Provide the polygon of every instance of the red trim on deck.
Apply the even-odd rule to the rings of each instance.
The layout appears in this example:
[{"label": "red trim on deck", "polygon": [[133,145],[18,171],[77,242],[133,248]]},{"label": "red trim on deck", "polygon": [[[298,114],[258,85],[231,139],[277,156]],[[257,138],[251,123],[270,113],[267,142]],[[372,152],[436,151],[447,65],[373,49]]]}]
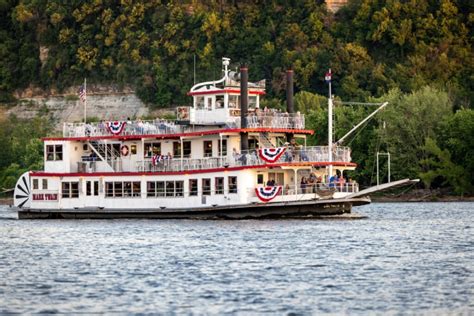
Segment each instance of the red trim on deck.
[{"label": "red trim on deck", "polygon": [[[220,90],[210,90],[204,91],[188,92],[187,94],[188,96],[201,95],[205,95],[223,93],[235,93],[240,94],[240,89],[224,89]],[[255,90],[250,90],[249,88],[248,94],[251,95],[265,95],[266,93],[265,91]]]},{"label": "red trim on deck", "polygon": [[64,140],[71,141],[79,141],[107,139],[128,140],[139,140],[143,138],[147,138],[166,139],[179,139],[180,137],[199,136],[220,134],[221,133],[260,132],[288,133],[297,134],[304,134],[313,135],[315,131],[311,130],[295,129],[271,128],[248,128],[244,129],[236,128],[230,129],[224,129],[201,131],[185,133],[167,134],[157,134],[135,135],[119,135],[80,137],[48,137],[40,138],[44,141],[60,141]]},{"label": "red trim on deck", "polygon": [[[218,168],[194,170],[178,171],[156,172],[107,172],[85,173],[52,173],[40,171],[31,171],[29,176],[46,177],[44,176],[57,177],[89,177],[112,176],[127,176],[158,175],[181,175],[190,174],[211,173],[229,171],[236,171],[248,169],[264,169],[289,166],[300,167],[309,166],[324,167],[329,165],[329,162],[298,162],[294,163],[282,163],[261,165],[249,166],[240,166],[224,168]],[[333,162],[332,165],[338,167],[356,167],[357,163]]]}]

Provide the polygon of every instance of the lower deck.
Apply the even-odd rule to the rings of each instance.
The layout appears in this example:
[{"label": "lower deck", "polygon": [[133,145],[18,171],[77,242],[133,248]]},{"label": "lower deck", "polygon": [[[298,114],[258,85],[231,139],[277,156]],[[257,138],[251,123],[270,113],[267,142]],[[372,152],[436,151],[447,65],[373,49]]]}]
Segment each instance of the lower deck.
[{"label": "lower deck", "polygon": [[38,175],[32,174],[24,183],[31,184],[30,194],[26,197],[27,201],[21,206],[43,210],[88,209],[113,210],[120,209],[146,210],[189,209],[200,209],[220,207],[234,207],[238,205],[281,203],[337,198],[342,198],[359,190],[356,182],[327,182],[326,169],[306,167],[287,169],[283,167],[252,169],[194,174],[165,175],[155,174],[140,175],[132,174],[110,175],[106,176],[93,174],[81,175],[48,176],[44,174]]}]

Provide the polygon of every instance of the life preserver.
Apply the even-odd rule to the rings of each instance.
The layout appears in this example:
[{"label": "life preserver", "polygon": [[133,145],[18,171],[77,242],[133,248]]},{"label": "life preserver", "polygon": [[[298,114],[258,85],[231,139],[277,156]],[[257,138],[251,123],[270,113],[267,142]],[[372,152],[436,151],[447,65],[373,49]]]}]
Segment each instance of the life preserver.
[{"label": "life preserver", "polygon": [[127,156],[129,152],[129,147],[126,145],[122,145],[120,149],[121,151],[122,156]]}]

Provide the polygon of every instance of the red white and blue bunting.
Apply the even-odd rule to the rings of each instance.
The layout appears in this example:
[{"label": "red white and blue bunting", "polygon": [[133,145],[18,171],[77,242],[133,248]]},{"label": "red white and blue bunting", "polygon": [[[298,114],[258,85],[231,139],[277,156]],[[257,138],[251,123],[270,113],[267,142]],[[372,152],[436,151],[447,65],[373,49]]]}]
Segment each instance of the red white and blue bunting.
[{"label": "red white and blue bunting", "polygon": [[258,198],[263,202],[268,202],[275,198],[275,197],[281,193],[282,187],[280,186],[267,187],[263,187],[255,188],[255,191]]},{"label": "red white and blue bunting", "polygon": [[170,160],[172,157],[168,155],[160,155],[156,154],[152,156],[151,161],[153,166],[155,166],[162,161],[166,160]]},{"label": "red white and blue bunting", "polygon": [[125,121],[114,121],[112,122],[106,122],[106,126],[110,133],[114,134],[113,135],[120,135],[125,127],[126,123]]},{"label": "red white and blue bunting", "polygon": [[282,156],[286,149],[286,147],[280,147],[276,148],[263,148],[258,150],[258,151],[260,158],[266,162],[270,163],[274,163],[275,162]]}]

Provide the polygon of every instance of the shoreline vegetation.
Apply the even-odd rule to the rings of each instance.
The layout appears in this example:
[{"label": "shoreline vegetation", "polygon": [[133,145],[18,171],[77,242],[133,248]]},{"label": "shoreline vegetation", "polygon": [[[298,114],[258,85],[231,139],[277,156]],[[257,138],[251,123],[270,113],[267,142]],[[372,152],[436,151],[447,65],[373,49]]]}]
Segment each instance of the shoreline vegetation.
[{"label": "shoreline vegetation", "polygon": [[[190,104],[190,99],[186,94],[193,83],[217,79],[221,73],[221,57],[231,57],[233,70],[242,63],[249,65],[251,80],[266,79],[266,96],[259,106],[285,110],[285,70],[292,68],[295,74],[295,109],[305,115],[306,127],[316,132],[306,140],[308,146],[327,145],[327,85],[324,80],[324,73],[331,68],[335,109],[334,138],[338,139],[375,109],[371,106],[349,105],[340,101],[351,101],[375,103],[388,102],[388,106],[342,144],[352,148],[352,161],[358,164],[357,170],[346,174],[365,188],[376,183],[376,153],[390,153],[391,179],[418,178],[422,180],[417,189],[446,190],[454,196],[472,196],[474,192],[474,49],[474,16],[472,3],[464,0],[390,2],[365,0],[351,1],[334,14],[327,9],[323,1],[296,1],[290,5],[275,1],[246,1],[137,1],[112,4],[106,1],[82,2],[15,0],[0,5],[0,133],[0,189],[13,188],[20,174],[28,170],[41,170],[43,166],[43,145],[39,138],[53,134],[58,123],[45,105],[36,118],[24,119],[2,114],[6,108],[22,101],[14,99],[24,91],[32,88],[47,91],[75,91],[86,76],[91,85],[112,84],[133,89],[139,98],[153,110]],[[380,181],[388,182],[388,161],[380,159]],[[430,199],[421,195],[406,199]]]}]

